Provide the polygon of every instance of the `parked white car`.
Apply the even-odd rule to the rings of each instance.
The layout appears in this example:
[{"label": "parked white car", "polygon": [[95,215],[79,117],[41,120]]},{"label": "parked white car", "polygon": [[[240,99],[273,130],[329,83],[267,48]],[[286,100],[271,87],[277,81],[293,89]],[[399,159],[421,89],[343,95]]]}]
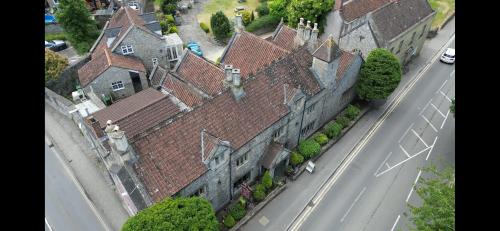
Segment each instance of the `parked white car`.
[{"label": "parked white car", "polygon": [[442,55],[440,59],[441,61],[445,63],[452,64],[455,62],[455,49],[451,48],[447,48],[447,49]]}]

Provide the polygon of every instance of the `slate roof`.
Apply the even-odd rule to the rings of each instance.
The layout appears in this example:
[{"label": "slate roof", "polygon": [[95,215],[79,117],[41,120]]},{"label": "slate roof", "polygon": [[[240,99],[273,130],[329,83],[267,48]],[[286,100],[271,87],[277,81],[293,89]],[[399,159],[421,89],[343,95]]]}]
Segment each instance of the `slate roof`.
[{"label": "slate roof", "polygon": [[330,37],[322,43],[315,51],[313,54],[313,56],[326,62],[329,63],[334,60],[338,57],[342,55],[342,51],[343,52],[335,42],[332,37]]},{"label": "slate roof", "polygon": [[162,87],[168,92],[177,98],[181,101],[188,106],[192,108],[201,105],[203,102],[203,96],[190,86],[186,83],[169,73],[168,73],[165,78],[163,82]]},{"label": "slate roof", "polygon": [[105,71],[110,67],[113,66],[137,71],[146,72],[144,65],[141,60],[135,57],[118,55],[111,52],[109,50],[105,45],[99,44],[98,48],[92,56],[92,59],[80,68],[78,71],[79,80],[82,87],[86,86],[101,75]]},{"label": "slate roof", "polygon": [[153,22],[158,21],[154,12],[149,12],[151,13],[144,13],[141,15],[139,15],[145,23],[149,23]]},{"label": "slate roof", "polygon": [[263,39],[251,33],[243,31],[242,33],[235,33],[221,59],[221,63],[228,65],[233,65],[234,68],[240,68],[242,79],[246,79],[249,73],[256,73],[260,69],[277,59],[289,53],[289,51],[269,41]]},{"label": "slate roof", "polygon": [[223,86],[224,74],[223,70],[214,64],[192,53],[191,51],[187,50],[176,71],[180,79],[187,81],[191,83],[197,88],[209,95],[212,96],[218,95],[223,90]]},{"label": "slate roof", "polygon": [[151,31],[155,32],[157,31],[161,31],[161,27],[159,23],[157,22],[152,22],[154,23],[150,23],[143,25]]},{"label": "slate roof", "polygon": [[390,2],[392,0],[350,0],[352,1],[345,2],[342,6],[340,11],[342,16],[345,21],[349,22],[367,14],[368,13],[373,11]]},{"label": "slate roof", "polygon": [[127,137],[131,143],[135,141],[135,136],[158,124],[160,122],[168,119],[176,115],[181,112],[178,106],[171,101],[168,96],[152,88],[148,88],[117,102],[108,107],[91,114],[98,121],[101,128],[105,129],[107,120],[112,120],[114,124],[118,124],[121,130],[125,131]]},{"label": "slate roof", "polygon": [[270,41],[273,42],[273,43],[289,51],[293,50],[294,46],[294,39],[297,33],[297,31],[281,23],[280,24],[277,32]]},{"label": "slate roof", "polygon": [[384,40],[389,41],[426,17],[434,13],[427,0],[398,0],[381,8],[374,12],[372,17],[377,29]]}]

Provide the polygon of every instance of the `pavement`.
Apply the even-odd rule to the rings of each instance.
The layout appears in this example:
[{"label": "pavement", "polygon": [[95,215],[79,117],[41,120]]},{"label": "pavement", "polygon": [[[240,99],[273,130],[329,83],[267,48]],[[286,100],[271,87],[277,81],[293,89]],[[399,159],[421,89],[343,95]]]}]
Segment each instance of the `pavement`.
[{"label": "pavement", "polygon": [[177,26],[178,30],[178,34],[183,41],[186,45],[189,41],[193,41],[197,42],[200,46],[205,58],[210,60],[214,62],[222,55],[225,45],[221,45],[212,38],[205,33],[200,27],[196,15],[200,13],[203,9],[203,5],[209,1],[207,0],[199,0],[199,3],[194,3],[192,9],[189,9],[187,14],[181,14],[182,20],[183,20],[181,25]]},{"label": "pavement", "polygon": [[[364,223],[356,218],[356,209],[363,210],[362,206],[350,209],[348,216],[343,217],[354,201],[361,204],[367,195],[371,194],[374,189],[378,196],[371,205],[381,203],[380,194],[383,189],[388,189],[387,182],[392,182],[386,178],[394,177],[394,172],[401,172],[399,168],[409,163],[421,166],[415,157],[404,163],[397,166],[393,170],[386,172],[382,178],[380,185],[374,186],[365,182],[365,177],[352,175],[360,173],[345,173],[343,177],[354,177],[344,181],[354,181],[353,184],[361,187],[351,187],[351,185],[341,186],[335,186],[334,189],[343,188],[345,191],[332,197],[335,192],[330,192],[327,186],[333,185],[325,185],[335,171],[350,152],[390,106],[390,102],[401,92],[406,89],[408,83],[420,73],[424,73],[421,80],[414,85],[417,90],[410,91],[409,95],[406,96],[409,102],[404,103],[406,107],[419,106],[418,111],[422,109],[431,97],[436,97],[439,92],[435,94],[436,89],[440,87],[444,78],[449,77],[449,73],[443,74],[444,76],[436,77],[435,74],[441,74],[451,70],[454,66],[439,65],[438,68],[433,69],[433,65],[429,65],[433,56],[441,50],[454,34],[455,26],[454,18],[434,39],[427,40],[419,56],[415,58],[409,66],[409,70],[402,79],[398,87],[385,104],[368,112],[343,138],[322,155],[316,163],[316,168],[314,174],[304,173],[295,181],[289,182],[285,191],[278,196],[263,209],[252,218],[246,225],[242,227],[242,230],[286,230],[299,215],[304,211],[306,207],[315,207],[315,210],[309,209],[308,213],[315,213],[315,216],[323,215],[321,220],[310,220],[315,223],[308,223],[309,221],[306,216],[302,221],[304,230],[314,227],[314,230],[331,230],[342,218],[342,223],[357,224],[364,224],[375,221],[365,217]],[[379,143],[384,144],[384,152],[372,152],[364,155],[369,157],[360,158],[352,163],[345,171],[351,171],[364,169],[367,164],[371,166],[376,165],[373,171],[369,169],[364,170],[373,174],[381,164],[391,150],[388,149],[394,145],[394,140],[384,138],[400,135],[408,128],[409,124],[404,124],[404,128],[391,126],[381,126],[382,131],[378,131],[376,137],[381,137],[382,141],[376,142],[369,141],[378,145],[369,146],[376,151]],[[386,220],[382,220],[377,224],[379,228],[384,226],[382,229],[374,229],[369,226],[371,230],[391,230],[385,227],[389,219],[392,226],[397,215],[401,213],[401,209],[406,207],[405,203],[388,203],[387,207],[396,204],[400,209],[392,211],[397,214],[385,214]],[[454,141],[447,140],[454,132],[454,125],[451,133],[445,125],[442,132],[448,134],[447,138],[440,138],[439,143],[435,142],[436,150],[442,153],[454,154],[454,150],[445,150],[441,148],[441,144],[449,148],[449,143]],[[326,190],[322,191],[320,197],[325,198],[322,203],[326,203],[334,198],[338,197],[337,204],[331,203],[327,205],[311,203],[314,195],[319,192],[323,185]],[[411,187],[403,184],[408,182],[408,175],[401,175],[402,182],[393,187],[404,188],[403,202],[405,202],[407,194]],[[419,135],[421,131],[419,129],[425,121],[422,116],[420,121],[414,121],[414,129]],[[426,115],[427,119],[432,118],[431,122],[436,124],[434,127],[438,126],[438,112],[436,111],[431,115]],[[409,121],[415,119],[408,116],[415,112],[411,110],[401,110],[402,116]],[[440,107],[441,112],[446,112],[446,105],[436,98],[435,105]],[[386,119],[385,124],[398,117],[391,114]],[[388,166],[395,166],[398,162],[392,159]],[[381,210],[373,210],[375,215],[384,214]],[[421,135],[425,140],[432,136],[426,133]],[[404,146],[406,151],[407,149],[413,151],[415,147],[411,146]],[[424,105],[416,104],[420,102],[419,98],[424,98]],[[338,185],[343,181],[341,176],[335,184]],[[426,145],[433,144],[433,140],[427,140]],[[353,227],[343,228],[347,230],[357,230]],[[416,174],[413,174],[410,183],[414,181]],[[358,154],[362,156],[365,151],[362,151]],[[425,146],[423,143],[419,143],[420,147]],[[421,158],[424,154],[420,153],[418,157]],[[418,102],[410,102],[417,98]],[[403,171],[406,174],[412,174],[412,170],[407,173]],[[454,92],[448,93],[449,98]],[[350,220],[353,216],[357,221]],[[425,72],[422,70],[426,67],[428,68]],[[431,91],[433,94],[427,93],[427,91]],[[454,118],[448,118],[451,122]],[[364,150],[370,150],[369,147]],[[412,155],[417,153],[411,152]],[[396,201],[399,197],[394,198]],[[316,199],[314,202],[319,203]],[[412,139],[419,139],[415,137]]]},{"label": "pavement", "polygon": [[78,55],[76,51],[73,46],[72,46],[66,41],[68,48],[65,49],[57,52],[55,52],[67,58],[68,60],[69,65],[71,65],[74,63],[75,63],[80,60],[83,56]]},{"label": "pavement", "polygon": [[108,230],[94,211],[91,205],[83,192],[72,174],[68,169],[61,157],[50,147],[45,144],[45,230],[64,230],[85,231],[87,230],[102,231]]},{"label": "pavement", "polygon": [[[103,164],[91,148],[87,141],[73,121],[68,118],[63,116],[49,105],[45,103],[45,129],[46,139],[51,140],[55,148],[67,164],[83,187],[86,194],[95,206],[96,210],[102,217],[105,223],[107,223],[111,230],[119,230],[129,216],[122,204],[118,194],[114,191],[114,187],[112,181]],[[46,161],[46,169],[50,166]]]}]

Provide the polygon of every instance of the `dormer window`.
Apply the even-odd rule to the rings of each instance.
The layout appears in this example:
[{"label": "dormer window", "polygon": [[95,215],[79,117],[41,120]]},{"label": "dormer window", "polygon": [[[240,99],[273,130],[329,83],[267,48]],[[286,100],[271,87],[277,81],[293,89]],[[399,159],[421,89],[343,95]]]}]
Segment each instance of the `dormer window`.
[{"label": "dormer window", "polygon": [[132,45],[127,45],[125,46],[121,46],[122,54],[125,55],[132,54],[134,53]]}]

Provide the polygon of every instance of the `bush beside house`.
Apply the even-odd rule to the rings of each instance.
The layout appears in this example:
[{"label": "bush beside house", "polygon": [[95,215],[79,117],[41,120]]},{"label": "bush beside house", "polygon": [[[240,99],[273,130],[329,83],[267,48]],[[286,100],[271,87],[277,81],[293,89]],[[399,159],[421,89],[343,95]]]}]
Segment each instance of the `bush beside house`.
[{"label": "bush beside house", "polygon": [[224,225],[228,228],[232,228],[236,223],[235,219],[230,215],[232,214],[228,214],[223,220]]},{"label": "bush beside house", "polygon": [[357,107],[353,105],[349,104],[347,108],[344,111],[344,115],[351,120],[353,120],[359,115],[360,111],[361,110]]},{"label": "bush beside house", "polygon": [[320,145],[316,142],[313,140],[308,139],[303,141],[299,144],[299,151],[305,159],[309,159],[314,157],[315,156],[320,153],[321,149]]},{"label": "bush beside house", "polygon": [[209,33],[210,31],[209,27],[204,23],[202,22],[201,21],[200,26],[205,33]]},{"label": "bush beside house", "polygon": [[314,141],[321,145],[322,146],[326,144],[327,142],[328,144],[329,139],[326,135],[320,132],[318,133],[316,133],[313,137]]},{"label": "bush beside house", "polygon": [[328,138],[335,138],[339,136],[343,128],[342,125],[335,121],[331,121],[333,122],[328,123],[324,131]]},{"label": "bush beside house", "polygon": [[347,127],[350,123],[351,120],[344,115],[340,115],[342,116],[338,116],[336,119],[336,120],[342,127],[343,128]]},{"label": "bush beside house", "polygon": [[295,151],[293,151],[290,157],[290,164],[293,166],[297,166],[303,163],[304,159],[304,157],[299,153]]},{"label": "bush beside house", "polygon": [[237,221],[238,221],[246,215],[246,211],[244,207],[240,204],[242,203],[236,203],[232,205],[229,210],[229,214]]},{"label": "bush beside house", "polygon": [[265,187],[266,191],[269,191],[273,185],[272,177],[270,175],[269,171],[265,171],[265,172],[262,179],[262,185]]}]

